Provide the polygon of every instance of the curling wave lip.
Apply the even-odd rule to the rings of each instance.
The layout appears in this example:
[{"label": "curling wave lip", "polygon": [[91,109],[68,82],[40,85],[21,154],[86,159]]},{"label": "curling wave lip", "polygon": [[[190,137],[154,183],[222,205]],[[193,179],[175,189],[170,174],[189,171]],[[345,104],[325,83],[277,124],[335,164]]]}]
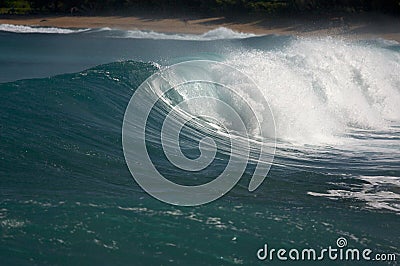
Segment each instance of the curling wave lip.
[{"label": "curling wave lip", "polygon": [[[246,169],[247,165],[251,162],[256,166],[254,170],[248,187],[249,191],[254,191],[264,180],[270,168],[275,153],[275,123],[268,103],[253,80],[238,70],[228,65],[218,62],[203,60],[197,60],[176,64],[158,72],[141,84],[132,97],[125,112],[122,133],[122,141],[125,159],[132,175],[138,184],[150,195],[164,202],[175,205],[192,206],[204,204],[215,200],[229,192],[241,178]],[[205,169],[215,158],[218,151],[218,145],[223,146],[222,150],[230,156],[225,169],[213,180],[205,184],[194,186],[187,186],[174,183],[169,180],[158,171],[157,164],[152,161],[148,153],[146,143],[146,126],[153,110],[166,110],[166,108],[158,108],[160,103],[168,106],[169,112],[160,114],[165,116],[161,131],[161,142],[164,153],[172,166],[190,172]],[[200,127],[192,129],[192,135],[197,137],[199,141],[200,156],[195,159],[190,159],[183,154],[179,138],[183,128],[194,121]],[[198,117],[208,117],[216,120],[226,129],[221,142],[216,137],[221,135],[211,127],[202,127],[202,121]],[[173,99],[167,96],[172,90],[181,101],[173,103]],[[267,136],[270,142],[264,145],[263,141]],[[214,94],[205,88],[213,88]],[[230,145],[222,145],[228,140]],[[212,133],[210,138],[206,133]]]}]

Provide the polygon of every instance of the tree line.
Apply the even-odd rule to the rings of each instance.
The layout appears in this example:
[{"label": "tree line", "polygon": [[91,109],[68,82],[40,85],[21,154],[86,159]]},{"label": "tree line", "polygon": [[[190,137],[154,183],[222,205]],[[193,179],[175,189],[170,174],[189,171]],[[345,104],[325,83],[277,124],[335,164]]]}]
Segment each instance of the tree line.
[{"label": "tree line", "polygon": [[325,12],[339,11],[349,12],[372,11],[400,14],[400,0],[0,0],[0,8],[6,9],[23,10],[29,13],[54,12],[69,12],[80,13],[112,11],[119,11],[141,9],[147,10],[151,9],[161,11],[181,11],[215,13],[239,12],[282,13],[310,12],[327,11]]}]

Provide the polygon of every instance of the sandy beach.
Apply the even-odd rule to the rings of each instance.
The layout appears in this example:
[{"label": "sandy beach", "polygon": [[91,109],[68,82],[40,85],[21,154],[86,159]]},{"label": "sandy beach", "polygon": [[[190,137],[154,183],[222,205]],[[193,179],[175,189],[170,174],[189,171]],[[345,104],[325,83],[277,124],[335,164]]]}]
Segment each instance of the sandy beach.
[{"label": "sandy beach", "polygon": [[28,25],[35,26],[70,28],[98,28],[107,27],[116,29],[133,30],[149,30],[168,33],[185,33],[200,34],[219,27],[226,27],[236,31],[249,33],[262,34],[278,34],[283,35],[287,34],[307,36],[314,35],[323,35],[338,36],[354,38],[375,38],[379,37],[384,39],[400,41],[400,18],[372,13],[365,13],[363,14],[320,16],[299,16],[294,18],[282,17],[254,17],[230,18],[219,16],[181,16],[149,15],[119,16],[115,15],[103,16],[7,16],[0,17],[0,24]]}]

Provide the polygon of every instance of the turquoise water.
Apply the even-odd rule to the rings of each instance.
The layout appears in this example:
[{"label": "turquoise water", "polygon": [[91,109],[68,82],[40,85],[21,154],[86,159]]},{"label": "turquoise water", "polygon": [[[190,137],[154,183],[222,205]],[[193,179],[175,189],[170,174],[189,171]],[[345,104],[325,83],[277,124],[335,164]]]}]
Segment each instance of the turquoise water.
[{"label": "turquoise water", "polygon": [[[126,265],[229,265],[233,264],[254,265],[272,263],[257,260],[256,252],[266,243],[273,248],[321,248],[335,245],[338,237],[345,237],[352,248],[370,248],[376,253],[395,253],[399,261],[400,158],[400,44],[383,40],[353,41],[328,38],[307,38],[241,35],[224,30],[204,36],[184,35],[161,35],[156,33],[111,31],[103,29],[79,32],[35,33],[0,32],[0,115],[1,157],[0,177],[0,257],[3,265],[49,264],[64,265],[77,264]],[[253,78],[267,98],[275,117],[277,138],[277,150],[272,168],[263,184],[252,194],[247,189],[252,170],[247,170],[238,185],[225,196],[208,204],[195,207],[182,207],[165,204],[146,194],[134,181],[127,167],[122,149],[121,134],[124,112],[132,95],[141,83],[161,67],[194,58],[218,60],[236,67]],[[176,180],[192,184],[209,181],[225,165],[218,163],[206,171],[192,176],[173,170],[160,152],[160,143],[152,143],[149,149],[153,160],[162,171]],[[162,117],[154,116],[148,125],[150,131],[162,122]],[[198,143],[189,137],[187,141],[190,148]],[[350,261],[343,264],[352,265],[366,263]],[[340,264],[326,259],[325,264]],[[191,149],[195,157],[199,150]],[[393,266],[397,262],[384,262]]]}]

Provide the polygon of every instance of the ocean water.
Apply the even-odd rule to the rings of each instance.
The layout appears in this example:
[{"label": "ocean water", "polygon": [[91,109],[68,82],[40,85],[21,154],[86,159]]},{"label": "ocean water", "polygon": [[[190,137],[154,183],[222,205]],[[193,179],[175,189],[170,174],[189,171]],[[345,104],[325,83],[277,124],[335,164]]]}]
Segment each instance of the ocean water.
[{"label": "ocean water", "polygon": [[[261,36],[239,33],[221,27],[202,35],[170,34],[141,31],[119,31],[106,28],[77,30],[0,25],[0,159],[0,265],[69,265],[73,264],[126,265],[247,265],[286,264],[276,259],[263,261],[257,259],[257,251],[267,243],[269,247],[291,249],[335,247],[337,238],[344,237],[351,248],[370,249],[375,253],[394,253],[398,261],[386,261],[381,264],[397,265],[400,257],[400,43],[381,39],[363,41],[330,37]],[[142,82],[161,69],[173,64],[194,59],[213,60],[235,67],[253,79],[267,100],[274,115],[277,141],[275,157],[266,179],[256,191],[250,193],[247,188],[251,175],[251,167],[245,171],[237,186],[216,201],[195,207],[181,207],[160,202],[149,195],[133,180],[125,161],[122,144],[122,128],[125,111],[132,96]],[[196,185],[208,182],[226,166],[226,153],[217,153],[215,164],[196,174],[175,170],[163,155],[161,145],[156,137],[148,146],[149,154],[158,169],[175,181],[190,185]],[[171,106],[163,105],[147,123],[146,130],[155,134]],[[185,135],[186,154],[190,157],[199,157],[198,136],[189,134]],[[196,132],[206,133],[220,143],[222,138],[204,123]],[[364,265],[366,261],[336,261],[325,259],[324,264]],[[217,87],[198,87],[199,92],[217,93]],[[195,108],[211,110],[218,107],[211,104]],[[186,98],[188,91],[177,91],[179,97]],[[176,101],[177,94],[171,94],[169,100]],[[251,125],[252,121],[243,114],[243,119]],[[297,263],[307,265],[307,261]]]}]

